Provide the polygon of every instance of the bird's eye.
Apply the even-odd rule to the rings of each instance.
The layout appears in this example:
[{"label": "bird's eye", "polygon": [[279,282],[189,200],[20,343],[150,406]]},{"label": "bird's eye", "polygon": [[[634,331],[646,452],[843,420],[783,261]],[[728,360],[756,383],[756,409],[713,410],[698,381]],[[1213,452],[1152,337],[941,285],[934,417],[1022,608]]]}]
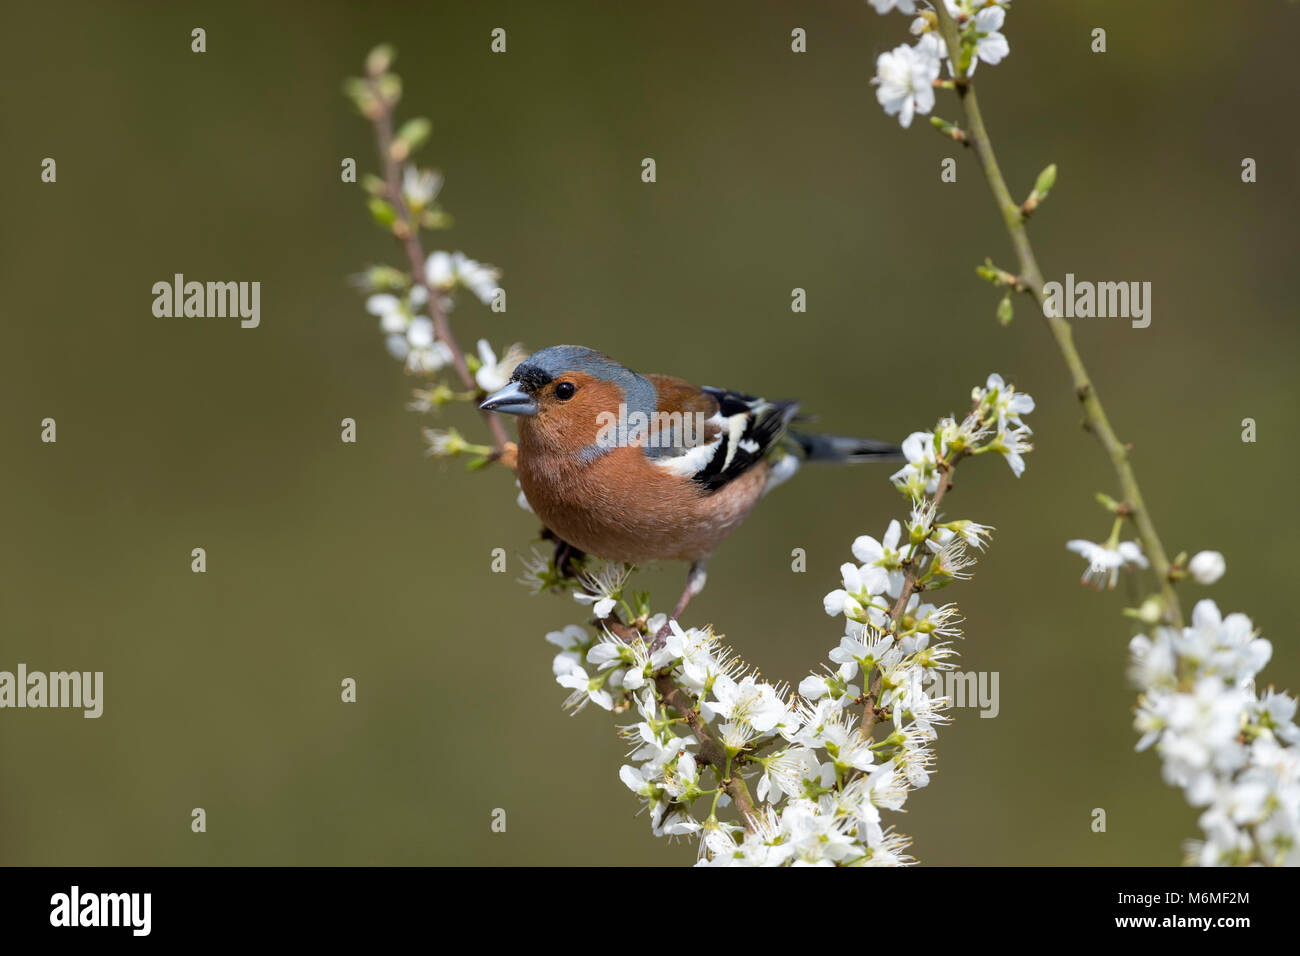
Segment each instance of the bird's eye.
[{"label": "bird's eye", "polygon": [[562,401],[566,401],[572,398],[576,392],[577,388],[572,382],[562,381],[555,386],[555,394],[558,399]]}]

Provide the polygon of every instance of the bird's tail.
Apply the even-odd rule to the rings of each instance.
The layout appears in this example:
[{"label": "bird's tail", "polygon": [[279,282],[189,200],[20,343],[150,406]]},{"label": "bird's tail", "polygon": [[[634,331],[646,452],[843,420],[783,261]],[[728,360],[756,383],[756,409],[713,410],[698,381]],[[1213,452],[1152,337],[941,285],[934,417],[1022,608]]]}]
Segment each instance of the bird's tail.
[{"label": "bird's tail", "polygon": [[900,461],[904,459],[901,447],[888,442],[840,436],[805,433],[792,430],[787,432],[788,438],[794,442],[805,460],[844,463],[857,463],[871,461]]}]

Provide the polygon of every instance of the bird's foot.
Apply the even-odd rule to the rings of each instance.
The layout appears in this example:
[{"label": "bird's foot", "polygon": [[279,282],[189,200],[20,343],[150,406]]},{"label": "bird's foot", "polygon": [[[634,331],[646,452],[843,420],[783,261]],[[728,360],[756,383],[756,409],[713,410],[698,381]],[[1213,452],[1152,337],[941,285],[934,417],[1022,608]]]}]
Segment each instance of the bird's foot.
[{"label": "bird's foot", "polygon": [[692,562],[688,575],[686,586],[678,602],[669,618],[656,634],[650,648],[652,654],[664,645],[672,630],[671,624],[680,618],[691,598],[701,592],[705,584],[707,573],[707,560],[697,560]]},{"label": "bird's foot", "polygon": [[586,558],[586,553],[561,539],[558,535],[544,527],[541,537],[545,540],[552,540],[555,544],[553,563],[560,578],[575,579],[581,571]]}]

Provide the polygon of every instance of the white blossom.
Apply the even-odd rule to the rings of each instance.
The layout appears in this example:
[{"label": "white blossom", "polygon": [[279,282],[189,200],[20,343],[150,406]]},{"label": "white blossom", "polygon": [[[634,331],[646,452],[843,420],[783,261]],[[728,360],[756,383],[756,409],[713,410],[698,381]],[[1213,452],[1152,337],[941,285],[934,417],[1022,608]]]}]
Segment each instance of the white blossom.
[{"label": "white blossom", "polygon": [[607,618],[618,604],[624,586],[631,571],[630,566],[621,564],[607,564],[597,573],[582,572],[579,576],[579,582],[584,590],[574,592],[573,598],[580,603],[591,605],[595,618]]},{"label": "white blossom", "polygon": [[509,380],[511,370],[503,367],[498,362],[497,356],[486,339],[479,339],[477,343],[477,350],[481,365],[475,373],[475,381],[479,388],[486,392],[494,392],[504,387]]},{"label": "white blossom", "polygon": [[1005,430],[1010,426],[1013,430],[1028,429],[1020,417],[1031,412],[1035,409],[1034,399],[1026,393],[1018,392],[1013,385],[1008,385],[998,373],[989,374],[984,388],[975,388],[972,392],[972,400],[995,411],[998,429]]},{"label": "white blossom", "polygon": [[584,668],[576,665],[564,673],[557,675],[556,680],[560,685],[574,690],[565,703],[566,708],[575,713],[581,710],[589,701],[606,710],[611,710],[613,706],[612,694],[604,688],[606,674],[589,678]]},{"label": "white blossom", "polygon": [[1100,544],[1081,539],[1067,541],[1067,548],[1083,557],[1088,563],[1080,582],[1092,585],[1098,589],[1115,587],[1120,569],[1127,567],[1146,568],[1149,564],[1136,541]]},{"label": "white blossom", "polygon": [[786,716],[786,707],[770,684],[759,682],[750,674],[738,682],[724,675],[715,680],[712,689],[715,699],[704,703],[705,716],[716,714],[730,720],[748,723],[756,732],[765,733],[775,728]]},{"label": "white blossom", "polygon": [[931,432],[913,432],[902,442],[901,449],[908,464],[891,476],[891,481],[914,498],[934,494],[938,487],[939,477],[935,444],[935,434]]},{"label": "white blossom", "polygon": [[[898,116],[901,125],[908,128],[915,113],[929,113],[934,103],[933,83],[938,79],[943,62],[950,60],[946,41],[939,35],[936,12],[926,9],[910,23],[910,32],[920,38],[914,47],[901,46],[879,58],[877,64],[877,96],[887,115]],[[960,38],[963,59],[969,58],[966,75],[973,75],[979,63],[998,64],[1010,54],[1010,43],[1002,32],[1006,15],[1004,0],[944,0],[947,16],[953,20]],[[917,14],[917,4],[911,0],[869,0],[878,12],[883,13],[896,9],[906,14]],[[958,69],[949,61],[949,73],[955,76]]]},{"label": "white blossom", "polygon": [[888,116],[897,116],[901,127],[909,127],[915,113],[928,114],[934,106],[935,98],[933,83],[939,76],[939,66],[937,61],[904,44],[895,48],[892,52],[881,54],[877,61],[877,73],[873,81],[877,86],[877,98]]},{"label": "white blossom", "polygon": [[974,54],[969,65],[968,76],[973,75],[980,60],[993,66],[1002,61],[1010,52],[1009,42],[1001,32],[1005,17],[1005,12],[1000,6],[989,6],[978,11],[973,18],[973,29],[976,40]]},{"label": "white blossom", "polygon": [[443,176],[434,170],[421,170],[408,164],[404,169],[402,183],[402,195],[407,205],[417,212],[429,206],[437,196],[443,186]]},{"label": "white blossom", "polygon": [[443,251],[436,251],[429,256],[425,265],[426,279],[437,288],[448,292],[458,286],[467,289],[486,304],[490,302],[499,286],[500,271],[494,267],[470,259],[461,252],[450,253]]},{"label": "white blossom", "polygon": [[894,9],[904,14],[911,15],[916,13],[916,0],[868,0],[872,5],[878,14],[885,14]]},{"label": "white blossom", "polygon": [[383,332],[390,334],[404,333],[416,311],[427,302],[427,291],[421,286],[416,286],[405,296],[401,297],[388,293],[377,293],[367,298],[365,305],[366,311],[380,318],[380,325]]},{"label": "white blossom", "polygon": [[1182,789],[1189,805],[1205,808],[1198,821],[1205,838],[1192,846],[1188,861],[1202,865],[1259,863],[1300,866],[1296,839],[1300,832],[1300,729],[1295,724],[1296,700],[1271,689],[1257,697],[1253,682],[1271,656],[1271,644],[1257,635],[1251,621],[1240,613],[1223,616],[1214,602],[1202,599],[1193,610],[1191,625],[1180,629],[1161,627],[1152,638],[1141,634],[1129,644],[1134,658],[1130,674],[1141,690],[1134,726],[1140,733],[1137,750],[1154,749],[1161,759],[1164,780]]}]

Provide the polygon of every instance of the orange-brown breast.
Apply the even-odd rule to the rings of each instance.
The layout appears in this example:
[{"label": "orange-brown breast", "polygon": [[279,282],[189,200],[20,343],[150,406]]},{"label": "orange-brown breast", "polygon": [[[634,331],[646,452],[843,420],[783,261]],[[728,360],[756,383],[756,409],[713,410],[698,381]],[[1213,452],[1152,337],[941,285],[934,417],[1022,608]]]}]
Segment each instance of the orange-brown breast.
[{"label": "orange-brown breast", "polygon": [[651,463],[639,447],[620,447],[586,463],[537,439],[530,420],[520,422],[519,480],[531,507],[551,530],[572,545],[604,559],[637,563],[665,559],[695,560],[708,557],[721,541],[743,521],[763,491],[770,466],[763,461],[712,493],[691,480]]}]

